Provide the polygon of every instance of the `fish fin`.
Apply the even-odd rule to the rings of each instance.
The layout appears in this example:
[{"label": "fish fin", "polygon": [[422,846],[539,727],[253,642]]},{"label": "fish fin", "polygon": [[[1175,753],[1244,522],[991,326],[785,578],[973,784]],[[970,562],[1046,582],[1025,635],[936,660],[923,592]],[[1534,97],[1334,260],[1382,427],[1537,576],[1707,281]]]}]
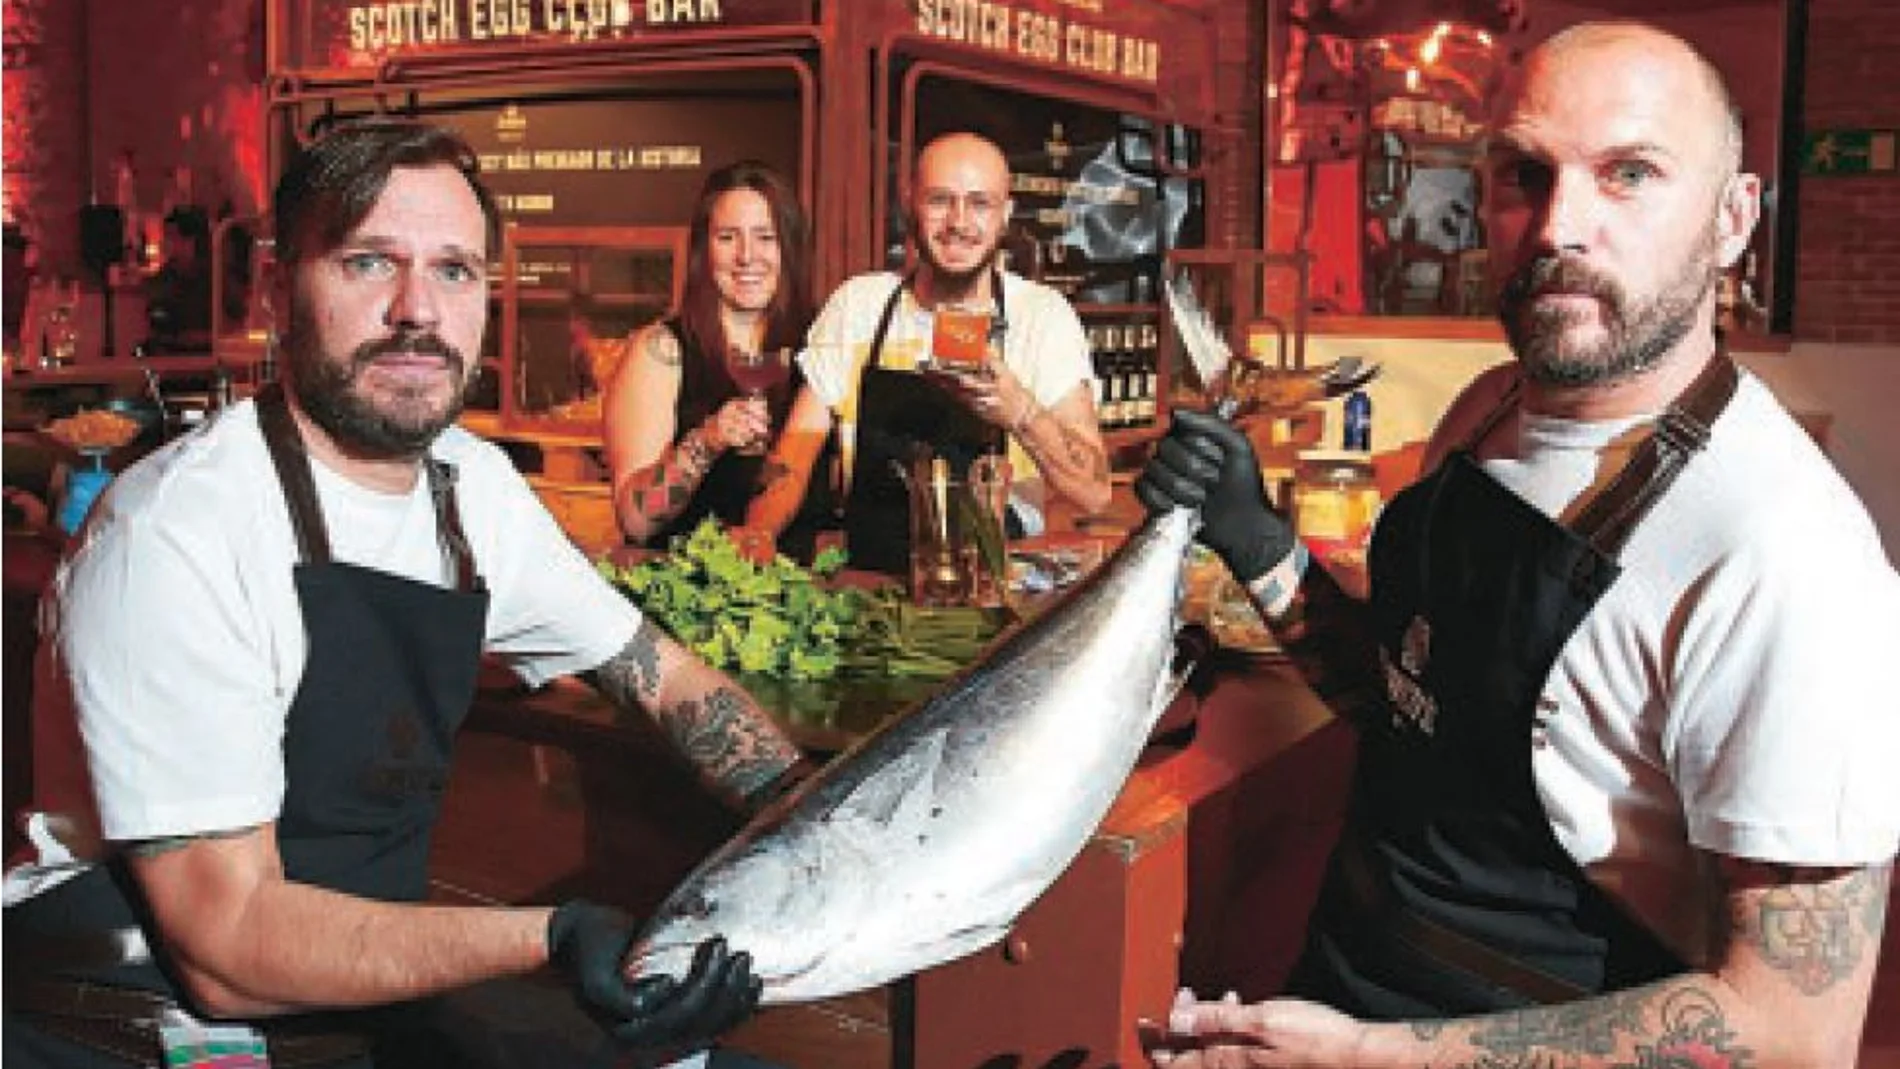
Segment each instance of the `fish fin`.
[{"label": "fish fin", "polygon": [[945,739],[943,731],[936,731],[916,740],[915,744],[855,787],[837,806],[833,819],[851,822],[864,822],[877,829],[902,823],[905,816],[915,816],[932,803],[932,786],[943,757]]},{"label": "fish fin", "polygon": [[1198,650],[1177,636],[1176,655],[1172,662],[1157,678],[1155,691],[1151,697],[1146,724],[1151,727],[1160,721],[1175,699],[1185,687],[1204,655],[1204,651]]}]

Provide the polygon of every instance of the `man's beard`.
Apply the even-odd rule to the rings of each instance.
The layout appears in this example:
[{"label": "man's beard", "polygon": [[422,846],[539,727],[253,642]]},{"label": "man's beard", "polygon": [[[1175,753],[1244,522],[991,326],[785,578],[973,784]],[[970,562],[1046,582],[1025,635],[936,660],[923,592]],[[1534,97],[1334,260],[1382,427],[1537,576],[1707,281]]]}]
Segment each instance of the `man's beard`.
[{"label": "man's beard", "polygon": [[991,245],[973,266],[965,269],[951,269],[938,259],[921,225],[921,220],[912,217],[912,232],[918,236],[917,245],[919,255],[930,272],[930,291],[933,297],[955,299],[966,298],[993,267],[1000,253],[1000,242]]},{"label": "man's beard", "polygon": [[[1532,380],[1550,386],[1585,386],[1620,381],[1650,368],[1692,331],[1701,303],[1716,282],[1716,235],[1712,229],[1706,240],[1693,250],[1676,276],[1653,297],[1634,302],[1622,285],[1578,260],[1560,255],[1542,256],[1523,267],[1507,281],[1499,297],[1499,317],[1513,351]],[[1533,305],[1533,297],[1550,293],[1586,294],[1597,301],[1604,337],[1595,344],[1570,343],[1565,331],[1581,322],[1578,309]]]},{"label": "man's beard", "polygon": [[284,340],[299,406],[343,451],[368,459],[410,459],[423,455],[431,442],[460,416],[465,402],[465,389],[456,389],[444,403],[432,403],[432,391],[406,386],[392,391],[394,400],[381,403],[357,385],[363,371],[379,356],[409,353],[441,356],[454,379],[465,384],[466,364],[461,352],[432,331],[404,331],[360,345],[345,362],[325,358],[315,338],[294,330]]}]

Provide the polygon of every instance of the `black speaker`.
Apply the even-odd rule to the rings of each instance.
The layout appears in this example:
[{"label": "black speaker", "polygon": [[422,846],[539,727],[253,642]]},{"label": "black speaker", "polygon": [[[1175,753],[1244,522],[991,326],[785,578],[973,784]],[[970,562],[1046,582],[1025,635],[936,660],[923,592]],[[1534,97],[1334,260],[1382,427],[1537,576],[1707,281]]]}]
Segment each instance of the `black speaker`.
[{"label": "black speaker", "polygon": [[80,243],[82,260],[86,267],[102,278],[110,265],[121,262],[125,256],[124,213],[118,205],[88,205],[80,209]]}]

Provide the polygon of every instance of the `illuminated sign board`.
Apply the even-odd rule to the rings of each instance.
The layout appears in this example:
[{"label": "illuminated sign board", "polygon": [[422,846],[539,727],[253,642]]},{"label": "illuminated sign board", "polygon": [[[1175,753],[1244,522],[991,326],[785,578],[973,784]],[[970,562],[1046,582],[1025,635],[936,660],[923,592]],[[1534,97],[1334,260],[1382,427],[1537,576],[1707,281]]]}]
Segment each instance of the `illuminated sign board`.
[{"label": "illuminated sign board", "polygon": [[372,67],[391,57],[442,51],[629,40],[686,30],[809,25],[815,0],[306,0],[291,4],[291,65],[299,67]]},{"label": "illuminated sign board", "polygon": [[[819,0],[291,0],[287,39],[293,68],[366,68],[400,55],[618,41],[652,41],[676,32],[816,26]],[[895,34],[1145,87],[1162,83],[1164,59],[1182,73],[1208,74],[1205,35],[1197,32],[1200,15],[1150,0],[827,0],[840,5],[838,16],[866,20]]]}]

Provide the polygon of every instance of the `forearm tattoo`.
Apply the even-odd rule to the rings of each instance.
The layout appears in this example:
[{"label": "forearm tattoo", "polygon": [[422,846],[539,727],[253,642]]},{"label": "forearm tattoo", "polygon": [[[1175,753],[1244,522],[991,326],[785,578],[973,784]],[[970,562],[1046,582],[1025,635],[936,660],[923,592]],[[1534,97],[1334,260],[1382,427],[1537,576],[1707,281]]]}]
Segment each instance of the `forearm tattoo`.
[{"label": "forearm tattoo", "polygon": [[677,748],[700,770],[707,780],[743,803],[773,784],[801,755],[742,692],[729,685],[719,685],[700,697],[683,699],[657,709],[660,725]]},{"label": "forearm tattoo", "polygon": [[255,832],[258,826],[254,825],[245,827],[202,832],[185,835],[153,838],[128,843],[124,848],[126,855],[139,858],[150,858],[177,851],[200,841],[241,838]]},{"label": "forearm tattoo", "polygon": [[618,708],[628,710],[651,707],[658,699],[660,681],[658,640],[660,632],[651,621],[642,620],[634,635],[620,652],[586,675],[587,679]]},{"label": "forearm tattoo", "polygon": [[[1505,1013],[1465,1022],[1419,1021],[1410,1025],[1414,1039],[1432,1044],[1461,1033],[1477,1056],[1449,1064],[1461,1069],[1564,1069],[1584,1065],[1605,1065],[1615,1069],[1754,1069],[1758,1052],[1744,1041],[1712,982],[1690,973],[1671,980],[1574,1002]],[[1761,956],[1804,994],[1817,997],[1850,978],[1881,943],[1891,871],[1889,865],[1844,871],[1729,862],[1730,883],[1753,893],[1735,896],[1729,937]]]},{"label": "forearm tattoo", "polygon": [[652,465],[635,473],[628,482],[630,510],[655,526],[663,524],[684,511],[715,458],[696,427],[688,431]]},{"label": "forearm tattoo", "polygon": [[650,621],[644,621],[624,649],[588,675],[589,680],[620,710],[649,709],[668,740],[716,787],[742,803],[774,783],[802,755],[749,696],[722,681],[702,692],[662,702],[659,632]]},{"label": "forearm tattoo", "polygon": [[1881,941],[1889,883],[1889,867],[1859,869],[1834,879],[1817,879],[1815,871],[1785,866],[1761,866],[1774,880],[1733,918],[1733,939],[1745,941],[1805,995],[1819,995],[1852,976],[1864,958],[1877,951]]},{"label": "forearm tattoo", "polygon": [[[1749,1069],[1756,1064],[1753,1050],[1740,1042],[1717,997],[1700,984],[1675,981],[1555,1006],[1512,1012],[1478,1022],[1468,1035],[1471,1046],[1485,1052],[1463,1065],[1463,1069],[1558,1069],[1601,1061],[1617,1069],[1665,1069],[1676,1066],[1693,1066],[1697,1069]],[[1633,1052],[1627,1060],[1604,1062],[1626,1046]]]},{"label": "forearm tattoo", "polygon": [[[1093,443],[1081,432],[1055,416],[1051,410],[1038,408],[1024,424],[1018,438],[1039,463],[1051,464],[1076,477],[1092,480],[1108,479],[1107,452]],[[1027,433],[1039,426],[1054,426],[1055,439],[1053,445],[1041,434]]]},{"label": "forearm tattoo", "polygon": [[1338,715],[1361,727],[1388,721],[1390,713],[1378,657],[1378,646],[1366,607],[1345,592],[1324,567],[1309,564],[1288,609],[1268,621],[1278,641],[1311,689]]}]

